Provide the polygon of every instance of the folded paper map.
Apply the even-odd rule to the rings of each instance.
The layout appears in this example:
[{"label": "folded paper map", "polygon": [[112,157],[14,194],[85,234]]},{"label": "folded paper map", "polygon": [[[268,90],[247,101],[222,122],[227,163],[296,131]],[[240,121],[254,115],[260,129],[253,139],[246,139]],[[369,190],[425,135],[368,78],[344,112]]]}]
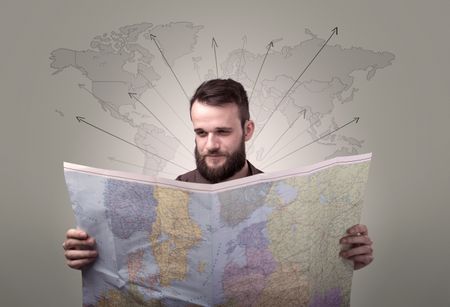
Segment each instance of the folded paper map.
[{"label": "folded paper map", "polygon": [[351,262],[338,256],[342,247],[338,242],[348,228],[359,223],[370,162],[371,154],[335,158],[310,166],[278,172],[261,174],[216,184],[198,184],[93,168],[64,162],[65,178],[78,226],[96,239],[99,256],[95,263],[83,272],[83,306],[349,306],[353,270]]}]

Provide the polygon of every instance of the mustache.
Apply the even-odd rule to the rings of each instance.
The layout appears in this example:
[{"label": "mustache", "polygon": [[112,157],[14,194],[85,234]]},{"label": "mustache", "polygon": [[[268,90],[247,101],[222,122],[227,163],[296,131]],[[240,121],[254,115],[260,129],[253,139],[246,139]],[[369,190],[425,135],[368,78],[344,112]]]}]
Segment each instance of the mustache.
[{"label": "mustache", "polygon": [[212,150],[214,151],[209,151],[201,156],[205,157],[207,156],[214,157],[222,156],[226,156],[230,155],[224,152],[222,152],[218,150]]},{"label": "mustache", "polygon": [[221,153],[215,153],[213,154],[206,154],[202,156],[207,157],[217,157],[224,156],[228,156],[228,155]]}]

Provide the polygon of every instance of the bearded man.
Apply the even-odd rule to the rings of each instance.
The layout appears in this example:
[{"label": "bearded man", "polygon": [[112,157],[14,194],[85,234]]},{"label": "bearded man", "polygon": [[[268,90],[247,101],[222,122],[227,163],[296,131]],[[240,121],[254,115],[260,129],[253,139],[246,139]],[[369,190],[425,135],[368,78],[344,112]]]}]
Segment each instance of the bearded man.
[{"label": "bearded man", "polygon": [[[254,121],[250,120],[249,106],[246,91],[240,83],[230,79],[214,79],[201,84],[190,101],[190,114],[195,134],[195,151],[196,169],[179,176],[175,180],[200,183],[211,184],[236,179],[261,173],[246,158],[245,142],[250,141],[255,129]],[[75,269],[83,269],[95,261],[98,255],[95,245],[95,240],[84,231],[77,229],[69,229],[66,234],[66,239],[63,245],[68,266]],[[347,251],[341,251],[340,256],[353,261],[355,269],[363,268],[373,261],[372,242],[368,235],[367,226],[358,224],[348,229],[346,234],[340,240],[341,244],[351,245]]]}]

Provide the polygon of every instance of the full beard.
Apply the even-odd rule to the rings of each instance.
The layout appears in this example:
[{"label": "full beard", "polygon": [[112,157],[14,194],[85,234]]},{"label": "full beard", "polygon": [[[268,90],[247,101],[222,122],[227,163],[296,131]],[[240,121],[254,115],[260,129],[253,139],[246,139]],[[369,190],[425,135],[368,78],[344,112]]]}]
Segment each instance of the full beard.
[{"label": "full beard", "polygon": [[217,183],[225,180],[231,177],[244,167],[246,162],[245,144],[245,140],[243,138],[238,149],[234,152],[230,154],[223,154],[226,158],[225,162],[220,166],[213,168],[208,166],[205,159],[207,155],[219,155],[224,153],[217,151],[211,151],[206,154],[206,156],[199,153],[196,145],[195,150],[195,157],[196,161],[197,169],[202,176],[209,181],[213,183]]}]

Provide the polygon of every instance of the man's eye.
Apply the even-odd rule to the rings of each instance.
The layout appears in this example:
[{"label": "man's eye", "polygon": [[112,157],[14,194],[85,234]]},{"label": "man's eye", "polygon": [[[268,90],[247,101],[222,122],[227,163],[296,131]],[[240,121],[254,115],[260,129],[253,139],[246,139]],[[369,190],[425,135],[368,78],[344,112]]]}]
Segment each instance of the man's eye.
[{"label": "man's eye", "polygon": [[202,131],[196,131],[196,135],[202,137],[206,136],[207,135],[206,132]]},{"label": "man's eye", "polygon": [[218,133],[220,135],[229,135],[230,133],[230,131],[224,130],[219,130]]}]

